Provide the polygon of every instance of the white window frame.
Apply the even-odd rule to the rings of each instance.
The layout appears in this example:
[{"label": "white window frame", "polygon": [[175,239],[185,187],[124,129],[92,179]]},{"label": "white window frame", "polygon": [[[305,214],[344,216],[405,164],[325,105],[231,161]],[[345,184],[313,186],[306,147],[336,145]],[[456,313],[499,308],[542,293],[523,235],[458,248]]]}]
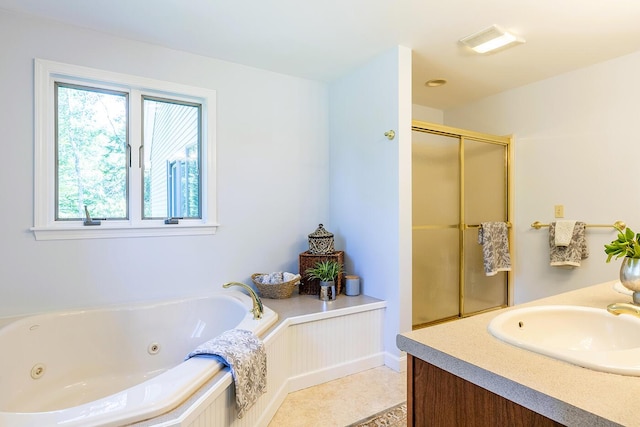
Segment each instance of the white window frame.
[{"label": "white window frame", "polygon": [[[215,143],[216,91],[158,80],[51,61],[35,58],[34,82],[34,157],[34,225],[31,229],[37,240],[49,240],[105,238],[215,234],[218,226],[216,198]],[[129,130],[131,150],[131,167],[129,183],[129,220],[107,220],[96,226],[85,226],[83,221],[55,221],[55,116],[54,85],[56,81],[108,88],[129,92],[130,97],[129,120]],[[139,169],[138,148],[141,143],[141,94],[188,101],[202,104],[202,136],[201,193],[202,219],[181,219],[177,224],[165,224],[163,219],[142,219],[141,173]]]}]

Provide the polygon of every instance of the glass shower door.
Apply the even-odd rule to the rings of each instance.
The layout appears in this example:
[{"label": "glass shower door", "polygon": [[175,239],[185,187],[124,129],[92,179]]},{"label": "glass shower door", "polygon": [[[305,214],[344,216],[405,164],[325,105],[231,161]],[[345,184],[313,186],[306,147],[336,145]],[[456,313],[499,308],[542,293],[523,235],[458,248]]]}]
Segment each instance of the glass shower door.
[{"label": "glass shower door", "polygon": [[460,174],[458,148],[458,138],[414,132],[412,153],[413,209],[413,325],[419,325],[439,320],[459,316],[459,265],[460,261],[459,236],[460,207],[459,202]]},{"label": "glass shower door", "polygon": [[[507,146],[464,139],[464,209],[465,223],[475,225],[490,221],[506,221],[508,209],[507,178]],[[477,242],[478,228],[473,227],[464,229],[464,274],[462,286],[464,296],[461,311],[462,316],[507,304],[508,286],[506,273],[499,273],[494,276],[486,276],[483,266],[482,246]]]},{"label": "glass shower door", "polygon": [[494,276],[485,276],[482,247],[478,242],[478,227],[482,222],[509,221],[509,148],[512,138],[489,135],[420,122],[414,122],[412,143],[413,269],[412,319],[414,328],[457,318],[508,305],[509,299],[509,274],[501,272]]}]

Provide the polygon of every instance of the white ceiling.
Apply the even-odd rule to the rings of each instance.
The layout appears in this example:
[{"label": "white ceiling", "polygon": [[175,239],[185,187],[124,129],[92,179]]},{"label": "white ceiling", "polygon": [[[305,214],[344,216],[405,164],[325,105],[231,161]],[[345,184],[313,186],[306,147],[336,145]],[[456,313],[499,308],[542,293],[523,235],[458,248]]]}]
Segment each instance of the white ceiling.
[{"label": "white ceiling", "polygon": [[[0,8],[38,15],[75,25],[216,58],[311,79],[330,81],[397,44],[413,49],[413,103],[445,110],[483,97],[589,65],[640,50],[640,0],[446,0],[438,2],[431,0],[77,0],[0,0]],[[473,54],[457,43],[459,39],[493,24],[497,24],[525,38],[527,43],[496,53],[482,56]],[[448,79],[448,85],[426,89],[424,82],[434,78]]]}]

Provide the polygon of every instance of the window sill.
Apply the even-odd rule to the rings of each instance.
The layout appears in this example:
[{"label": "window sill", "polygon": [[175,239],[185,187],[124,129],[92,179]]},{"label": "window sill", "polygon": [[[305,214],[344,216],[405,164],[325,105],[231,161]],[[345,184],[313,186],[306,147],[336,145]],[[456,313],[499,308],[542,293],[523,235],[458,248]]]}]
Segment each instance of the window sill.
[{"label": "window sill", "polygon": [[81,224],[66,224],[31,228],[36,240],[63,240],[86,239],[111,238],[148,237],[173,236],[212,235],[216,233],[219,224],[205,224],[200,222],[190,223],[186,221],[176,225],[166,225],[162,223],[155,222],[148,225],[132,225],[128,222],[110,223],[103,222],[101,225],[93,226],[85,226]]}]

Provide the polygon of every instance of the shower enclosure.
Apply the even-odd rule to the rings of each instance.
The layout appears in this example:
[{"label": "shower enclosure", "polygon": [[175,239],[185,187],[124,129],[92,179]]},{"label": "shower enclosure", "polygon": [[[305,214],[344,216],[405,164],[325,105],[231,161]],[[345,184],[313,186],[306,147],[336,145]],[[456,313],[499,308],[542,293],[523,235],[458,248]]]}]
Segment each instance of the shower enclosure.
[{"label": "shower enclosure", "polygon": [[[503,221],[512,224],[511,210],[511,137],[490,135],[418,121],[412,121],[413,262],[413,327],[417,328],[444,321],[463,317],[508,305],[510,301],[511,272],[500,272],[493,276],[485,276],[481,246],[477,240],[480,222]],[[509,227],[509,240],[512,245],[512,227]]]}]

